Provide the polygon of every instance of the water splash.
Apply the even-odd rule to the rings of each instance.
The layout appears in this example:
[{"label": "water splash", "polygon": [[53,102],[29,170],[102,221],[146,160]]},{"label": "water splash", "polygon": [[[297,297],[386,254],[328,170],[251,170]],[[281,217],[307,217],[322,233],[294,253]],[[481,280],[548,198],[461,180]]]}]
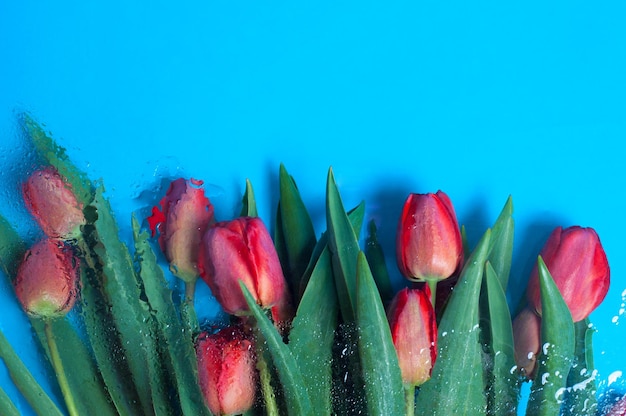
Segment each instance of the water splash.
[{"label": "water splash", "polygon": [[623,289],[625,290],[621,293],[622,303],[621,301],[620,307],[618,311],[618,314],[613,317],[611,322],[617,325],[619,325],[619,321],[620,317],[626,313],[626,289]]},{"label": "water splash", "polygon": [[622,371],[618,370],[616,371],[615,371],[608,376],[608,384],[609,386],[617,381],[622,375]]}]

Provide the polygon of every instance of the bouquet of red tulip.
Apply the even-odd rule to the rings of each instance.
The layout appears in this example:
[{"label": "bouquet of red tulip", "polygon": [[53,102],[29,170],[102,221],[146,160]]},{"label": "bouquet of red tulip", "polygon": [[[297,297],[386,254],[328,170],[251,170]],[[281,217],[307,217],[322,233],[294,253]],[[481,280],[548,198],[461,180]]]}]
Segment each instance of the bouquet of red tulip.
[{"label": "bouquet of red tulip", "polygon": [[[53,369],[66,405],[60,410],[37,383],[1,332],[0,355],[16,385],[38,415],[265,415],[453,415],[517,415],[521,384],[532,382],[526,415],[591,415],[597,412],[589,314],[603,300],[609,286],[609,266],[597,234],[590,228],[557,228],[546,242],[528,285],[526,300],[512,315],[505,296],[511,264],[514,230],[511,198],[475,247],[470,249],[458,224],[453,206],[446,193],[408,195],[397,229],[397,266],[408,280],[405,288],[395,293],[373,221],[369,225],[363,249],[359,238],[366,214],[363,203],[347,211],[330,169],[326,189],[326,230],[318,237],[295,183],[283,165],[279,171],[279,198],[273,236],[257,213],[252,185],[247,182],[241,211],[232,219],[218,221],[198,179],[175,179],[148,219],[132,217],[133,248],[123,243],[101,183],[93,182],[71,164],[63,150],[27,115],[22,123],[42,161],[23,186],[24,201],[46,236],[29,249],[7,220],[0,216],[0,261]],[[229,318],[218,325],[197,321],[195,291],[200,276]],[[159,263],[162,255],[172,274],[184,282],[184,294],[176,293]],[[19,411],[0,389],[0,414],[19,415]]]}]

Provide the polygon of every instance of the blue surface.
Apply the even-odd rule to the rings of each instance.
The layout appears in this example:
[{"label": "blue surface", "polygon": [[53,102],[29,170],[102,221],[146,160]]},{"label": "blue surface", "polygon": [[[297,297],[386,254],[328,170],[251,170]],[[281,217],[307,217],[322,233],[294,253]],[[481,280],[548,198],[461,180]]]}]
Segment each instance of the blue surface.
[{"label": "blue surface", "polygon": [[[130,212],[146,209],[155,196],[141,191],[155,189],[161,177],[190,176],[206,180],[220,220],[236,214],[246,177],[254,184],[261,217],[271,224],[275,212],[278,165],[282,161],[295,178],[320,232],[324,229],[324,192],[327,169],[332,165],[346,206],[365,200],[368,218],[375,218],[396,284],[401,284],[394,261],[394,232],[401,207],[408,193],[444,190],[451,198],[472,242],[493,222],[510,193],[515,205],[516,235],[512,281],[519,287],[508,294],[515,302],[541,246],[554,226],[587,225],[597,229],[611,264],[613,282],[605,302],[594,313],[596,363],[601,390],[623,388],[626,286],[623,234],[624,181],[622,144],[626,134],[626,7],[623,2],[529,2],[505,5],[497,2],[342,2],[192,2],[178,7],[165,2],[108,2],[100,6],[87,1],[68,4],[0,1],[0,193],[0,208],[29,239],[33,228],[19,204],[16,181],[29,164],[17,133],[17,114],[27,110],[67,149],[73,161],[94,179],[102,177],[126,239]],[[0,287],[0,327],[40,379],[46,381],[46,368],[39,359],[24,318],[3,278]],[[25,408],[3,368],[0,364],[0,386]],[[204,312],[216,313],[214,304]]]}]

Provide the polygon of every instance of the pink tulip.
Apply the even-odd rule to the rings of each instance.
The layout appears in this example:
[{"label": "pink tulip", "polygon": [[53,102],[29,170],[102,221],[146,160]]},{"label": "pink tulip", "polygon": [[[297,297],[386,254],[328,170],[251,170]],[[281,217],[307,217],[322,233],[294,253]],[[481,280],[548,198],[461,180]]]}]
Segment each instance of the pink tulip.
[{"label": "pink tulip", "polygon": [[257,377],[255,369],[255,353],[253,344],[239,328],[229,327],[214,334],[201,333],[196,341],[196,350],[198,365],[198,376],[200,387],[206,402],[211,412],[216,415],[233,415],[243,413],[252,407],[254,403]]},{"label": "pink tulip", "polygon": [[25,202],[28,209],[42,228],[43,232],[50,238],[71,239],[77,238],[80,234],[80,226],[85,223],[82,207],[78,202],[70,186],[53,167],[49,166],[32,173],[24,184],[22,189]]},{"label": "pink tulip", "polygon": [[437,330],[435,314],[430,298],[429,288],[425,285],[423,289],[410,289],[406,288],[397,293],[389,306],[388,317],[394,345],[397,353],[403,381],[405,385],[419,386],[430,378],[437,354]]},{"label": "pink tulip", "polygon": [[169,263],[172,273],[186,282],[194,282],[199,274],[197,265],[201,239],[208,227],[214,223],[214,209],[201,187],[202,181],[191,179],[190,181],[180,178],[171,183],[167,192],[160,202],[161,210],[154,206],[148,221],[153,234],[159,231],[159,244]]},{"label": "pink tulip", "polygon": [[401,273],[406,277],[413,280],[442,280],[451,276],[462,265],[463,257],[463,250],[461,236],[455,213],[450,200],[445,193],[439,191],[435,194],[411,194],[406,201],[402,212],[397,231],[397,260]]},{"label": "pink tulip", "polygon": [[[584,228],[575,226],[563,230],[562,227],[558,227],[552,232],[540,253],[561,294],[569,308],[574,322],[585,319],[602,301],[607,294],[610,282],[610,271],[608,261],[597,234],[592,228]],[[541,303],[539,286],[538,269],[536,264],[527,287],[527,297],[530,303],[537,313],[541,314]]]},{"label": "pink tulip", "polygon": [[79,259],[74,255],[72,247],[60,240],[46,239],[41,240],[25,253],[24,259],[18,269],[15,285],[16,294],[25,311],[32,316],[47,317],[62,316],[72,309],[78,295]]},{"label": "pink tulip", "polygon": [[280,263],[272,240],[264,224],[259,218],[241,217],[231,221],[218,222],[206,232],[202,242],[202,257],[201,275],[210,288],[213,294],[226,312],[237,315],[244,314],[249,310],[238,281],[242,281],[260,306],[264,308],[270,308],[275,305],[280,305],[287,293],[287,287]]}]

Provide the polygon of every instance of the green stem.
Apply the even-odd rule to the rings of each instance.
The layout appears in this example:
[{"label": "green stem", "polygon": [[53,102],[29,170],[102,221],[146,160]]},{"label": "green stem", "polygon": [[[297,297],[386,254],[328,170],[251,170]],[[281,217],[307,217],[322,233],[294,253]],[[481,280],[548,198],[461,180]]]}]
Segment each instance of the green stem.
[{"label": "green stem", "polygon": [[49,320],[46,320],[44,326],[51,359],[57,378],[62,393],[70,416],[78,416],[79,414],[64,370],[62,362],[56,342]]},{"label": "green stem", "polygon": [[259,342],[262,336],[258,330],[256,346],[257,344],[257,369],[259,370],[260,384],[265,404],[266,412],[266,416],[279,416],[279,413],[274,390],[271,384],[271,373],[267,361],[264,348],[265,343]]},{"label": "green stem", "polygon": [[404,387],[405,393],[406,416],[414,416],[415,406],[415,386],[411,385],[409,386],[405,385]]},{"label": "green stem", "polygon": [[192,337],[199,332],[199,326],[197,317],[194,306],[195,291],[196,281],[191,282],[185,282],[185,298],[181,305],[181,315],[184,327],[184,328],[190,335]]},{"label": "green stem", "polygon": [[192,303],[195,297],[196,280],[195,280],[191,282],[185,282],[185,299],[191,301]]},{"label": "green stem", "polygon": [[438,280],[434,279],[428,279],[427,282],[429,288],[431,293],[431,303],[434,310],[436,303],[436,298],[437,286]]}]

